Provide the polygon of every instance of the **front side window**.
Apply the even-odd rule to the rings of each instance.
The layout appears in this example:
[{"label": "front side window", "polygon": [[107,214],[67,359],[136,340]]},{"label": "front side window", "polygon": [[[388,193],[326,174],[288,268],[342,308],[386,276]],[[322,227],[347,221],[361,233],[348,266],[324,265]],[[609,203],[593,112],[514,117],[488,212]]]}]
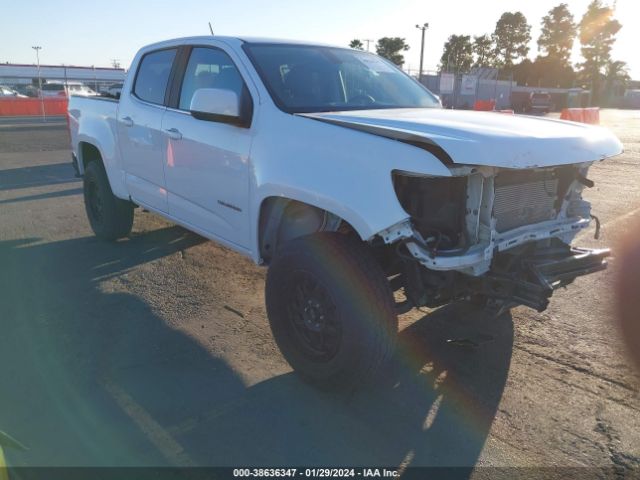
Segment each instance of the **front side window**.
[{"label": "front side window", "polygon": [[190,110],[191,101],[196,90],[202,88],[213,88],[230,90],[234,92],[241,98],[244,86],[242,78],[230,57],[224,52],[217,49],[202,47],[197,47],[192,50],[185,73],[180,94],[179,109],[184,110]]},{"label": "front side window", "polygon": [[146,54],[142,59],[137,74],[134,89],[134,94],[142,100],[152,103],[159,104],[163,104],[171,70],[176,53],[176,49],[167,49]]},{"label": "front side window", "polygon": [[292,113],[390,108],[439,108],[440,104],[433,94],[390,62],[370,53],[342,48],[302,45],[274,44],[246,44],[245,49],[277,105],[285,111]]}]

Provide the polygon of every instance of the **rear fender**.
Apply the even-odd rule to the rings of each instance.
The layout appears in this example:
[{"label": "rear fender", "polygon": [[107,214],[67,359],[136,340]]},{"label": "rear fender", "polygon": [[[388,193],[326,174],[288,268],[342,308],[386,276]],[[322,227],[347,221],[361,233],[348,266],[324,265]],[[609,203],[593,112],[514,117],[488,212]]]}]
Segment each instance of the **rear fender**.
[{"label": "rear fender", "polygon": [[99,156],[103,164],[109,180],[113,193],[118,197],[124,199],[129,199],[129,193],[126,187],[124,173],[118,147],[116,141],[115,121],[111,119],[106,120],[103,118],[85,118],[80,123],[76,139],[77,143],[76,152],[80,174],[83,174],[88,162],[95,159],[87,145],[91,145],[99,152]]}]

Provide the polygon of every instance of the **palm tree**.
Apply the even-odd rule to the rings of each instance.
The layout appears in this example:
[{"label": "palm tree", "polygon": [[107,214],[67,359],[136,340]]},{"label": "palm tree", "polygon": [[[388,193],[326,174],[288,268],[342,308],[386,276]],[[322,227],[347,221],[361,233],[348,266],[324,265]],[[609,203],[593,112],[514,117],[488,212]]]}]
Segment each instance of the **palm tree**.
[{"label": "palm tree", "polygon": [[605,78],[607,91],[609,98],[616,96],[620,96],[624,95],[627,83],[630,79],[630,75],[629,75],[626,62],[622,61],[609,61],[606,66],[605,73]]}]

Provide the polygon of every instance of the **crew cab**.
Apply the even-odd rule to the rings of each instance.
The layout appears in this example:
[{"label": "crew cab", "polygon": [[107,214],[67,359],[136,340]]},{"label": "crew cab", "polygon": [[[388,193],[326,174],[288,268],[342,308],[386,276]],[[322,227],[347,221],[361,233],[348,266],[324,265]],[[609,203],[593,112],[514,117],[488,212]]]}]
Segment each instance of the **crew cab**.
[{"label": "crew cab", "polygon": [[621,153],[622,145],[606,128],[548,119],[488,112],[444,110],[434,95],[387,60],[363,51],[288,41],[207,36],[171,40],[144,47],[137,53],[118,99],[71,97],[68,110],[74,166],[83,178],[86,210],[93,232],[104,240],[116,240],[130,234],[135,207],[142,207],[269,267],[266,282],[266,307],[273,334],[286,360],[304,377],[322,386],[349,385],[372,379],[393,353],[398,315],[418,306],[434,307],[468,298],[500,311],[518,304],[544,311],[554,290],[581,276],[606,268],[607,249],[591,250],[570,245],[576,234],[591,225],[590,204],[581,197],[582,190],[594,184],[587,176],[590,164]]}]

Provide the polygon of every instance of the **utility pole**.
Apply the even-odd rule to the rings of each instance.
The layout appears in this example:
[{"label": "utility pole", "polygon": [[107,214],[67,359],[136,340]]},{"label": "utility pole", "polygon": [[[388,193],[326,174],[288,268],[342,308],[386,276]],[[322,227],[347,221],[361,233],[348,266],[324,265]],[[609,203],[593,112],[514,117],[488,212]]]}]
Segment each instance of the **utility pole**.
[{"label": "utility pole", "polygon": [[371,51],[370,50],[370,43],[374,41],[375,40],[367,39],[363,39],[364,43],[365,41],[367,45],[366,48],[367,52]]},{"label": "utility pole", "polygon": [[45,110],[44,105],[44,101],[42,93],[42,86],[40,66],[39,57],[39,50],[43,49],[42,48],[41,46],[32,46],[32,48],[36,51],[37,63],[38,78],[39,90],[39,94],[41,102],[41,109],[42,117],[43,121],[46,121]]},{"label": "utility pole", "polygon": [[425,31],[428,29],[429,25],[428,23],[424,23],[421,27],[421,25],[416,25],[417,29],[421,30],[421,45],[420,60],[419,75],[418,77],[420,82],[421,82],[423,71],[424,46],[425,36]]}]

